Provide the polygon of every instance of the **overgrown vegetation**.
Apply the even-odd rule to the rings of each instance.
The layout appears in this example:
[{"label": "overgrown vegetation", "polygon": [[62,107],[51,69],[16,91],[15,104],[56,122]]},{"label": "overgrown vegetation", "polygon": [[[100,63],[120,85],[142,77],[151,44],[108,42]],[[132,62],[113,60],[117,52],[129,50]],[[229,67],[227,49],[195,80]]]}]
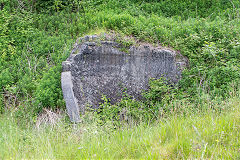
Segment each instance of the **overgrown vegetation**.
[{"label": "overgrown vegetation", "polygon": [[[43,108],[58,108],[63,106],[59,78],[61,61],[67,57],[75,39],[91,30],[95,30],[101,28],[105,30],[112,30],[136,37],[140,40],[174,48],[189,58],[190,68],[184,72],[182,81],[179,84],[174,97],[179,98],[187,98],[192,101],[199,101],[197,96],[199,92],[210,95],[213,98],[226,98],[233,82],[238,84],[240,75],[239,68],[240,53],[239,36],[239,2],[237,1],[181,1],[121,1],[74,1],[22,1],[0,2],[5,5],[1,11],[1,36],[0,87],[4,102],[6,108],[13,107],[18,109],[20,105],[28,112],[38,113]],[[158,92],[157,94],[152,97],[158,96]]]},{"label": "overgrown vegetation", "polygon": [[[213,105],[210,102],[204,106],[208,108],[205,112],[201,111],[193,113],[188,108],[193,108],[196,104],[190,104],[183,101],[175,102],[178,108],[164,116],[153,124],[149,125],[141,124],[137,126],[133,127],[126,126],[120,129],[112,129],[112,124],[106,124],[103,126],[99,127],[98,119],[90,113],[84,116],[84,122],[77,125],[73,125],[66,123],[63,119],[55,123],[55,125],[51,126],[56,118],[54,113],[47,111],[48,119],[53,122],[44,124],[45,120],[39,123],[43,119],[38,119],[36,127],[28,126],[23,129],[17,125],[16,120],[7,114],[2,115],[0,119],[0,153],[0,159],[135,159],[139,158],[148,159],[239,159],[240,134],[239,130],[240,124],[240,100],[239,93],[234,93],[232,97],[218,105]],[[212,108],[220,108],[224,111],[220,114],[211,109]],[[187,115],[183,116],[183,110],[188,110]]]},{"label": "overgrown vegetation", "polygon": [[[169,129],[172,137],[163,136],[166,141],[161,149],[166,150],[170,147],[170,152],[166,152],[168,158],[175,158],[184,157],[193,158],[197,156],[222,158],[221,156],[228,158],[234,157],[239,151],[235,150],[229,154],[225,152],[231,150],[230,143],[235,140],[234,146],[238,145],[239,139],[230,136],[239,132],[237,113],[230,112],[220,115],[226,109],[219,106],[239,90],[240,74],[240,2],[236,0],[149,0],[142,1],[136,0],[46,0],[0,0],[0,113],[2,118],[0,124],[5,129],[6,115],[12,114],[19,123],[26,127],[26,124],[31,125],[35,123],[38,116],[44,109],[61,110],[64,106],[60,85],[61,62],[68,57],[73,44],[77,38],[87,34],[94,34],[102,31],[107,32],[113,30],[118,33],[136,38],[141,41],[172,48],[189,58],[189,68],[183,72],[182,79],[176,86],[169,86],[162,79],[150,81],[150,90],[144,94],[144,101],[136,101],[123,92],[124,97],[119,104],[110,105],[108,98],[103,96],[102,110],[95,115],[98,126],[102,127],[111,125],[110,129],[119,129],[126,124],[131,125],[142,123],[146,124],[158,122],[165,125],[164,133],[170,126],[175,124],[174,120],[178,120],[176,128]],[[141,141],[137,144],[140,150],[136,150],[134,144],[122,149],[126,157],[115,156],[111,157],[111,153],[117,148],[107,148],[106,152],[102,151],[100,156],[96,154],[96,158],[103,156],[110,158],[134,158],[147,156],[153,158],[155,154],[150,146],[158,145],[154,138],[149,141]],[[0,132],[3,137],[18,130],[23,134],[12,136],[17,139],[11,139],[12,145],[17,141],[21,144],[31,145],[29,151],[33,153],[33,157],[27,155],[27,150],[20,155],[16,154],[16,158],[34,158],[37,153],[32,142],[39,135],[31,131],[28,139],[25,133],[31,129],[23,130],[15,126],[14,121],[8,124],[14,126],[12,131],[6,128],[6,132]],[[199,135],[191,127],[200,121],[199,126],[208,124],[207,120],[215,122],[221,126],[218,130],[213,131],[210,125],[205,129],[210,139],[215,134],[226,138],[223,143],[210,141],[196,137],[203,137],[205,131]],[[199,152],[190,149],[189,135],[195,135],[194,143],[203,144]],[[185,138],[180,138],[181,142],[172,143],[175,139],[174,135],[178,129],[178,125],[186,125],[185,131],[179,133]],[[96,153],[81,149],[75,152],[69,152],[66,157],[70,158],[79,153],[94,153],[83,157],[89,158]],[[116,145],[121,145],[122,135],[129,135],[134,132],[134,128],[131,132],[125,131],[118,133],[113,132],[111,136],[121,136]],[[49,158],[63,158],[52,148],[51,156],[41,156]],[[151,128],[142,133],[141,128],[136,128],[137,134],[145,134],[152,132]],[[160,133],[152,136],[162,136],[162,127],[153,126]],[[185,117],[176,119],[168,114],[177,111],[176,115]],[[69,132],[63,132],[74,137],[69,139],[72,143],[78,137]],[[205,112],[216,112],[211,115],[195,116]],[[3,144],[0,148],[6,148],[6,139],[2,138]],[[94,140],[102,142],[103,134]],[[49,138],[56,138],[53,134],[59,131],[54,131]],[[4,157],[10,158],[4,149]],[[189,113],[194,114],[192,122]],[[122,42],[127,46],[132,42]],[[235,102],[235,110],[240,104]],[[63,146],[71,149],[71,145]],[[14,151],[21,149],[13,147]],[[43,151],[47,148],[37,148]],[[219,121],[211,117],[218,117]],[[110,137],[109,142],[115,139]],[[46,140],[39,137],[42,142]],[[220,154],[215,154],[217,149]],[[165,122],[159,122],[162,118]],[[220,133],[221,129],[225,133]],[[74,147],[78,144],[73,143]]]}]

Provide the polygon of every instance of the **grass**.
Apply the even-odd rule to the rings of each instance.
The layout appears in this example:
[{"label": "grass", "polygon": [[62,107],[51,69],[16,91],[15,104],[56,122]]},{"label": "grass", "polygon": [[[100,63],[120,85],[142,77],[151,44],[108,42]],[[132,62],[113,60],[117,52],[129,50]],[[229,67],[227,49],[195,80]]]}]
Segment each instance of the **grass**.
[{"label": "grass", "polygon": [[[181,0],[149,1],[126,0],[122,1],[112,0],[100,0],[96,1],[86,0],[81,4],[85,8],[74,12],[71,6],[67,5],[58,11],[51,9],[62,5],[52,4],[47,1],[39,1],[37,7],[40,11],[29,12],[27,4],[28,0],[23,0],[26,8],[19,8],[19,1],[14,1],[5,2],[4,10],[0,10],[0,136],[0,159],[78,159],[82,158],[89,159],[118,159],[122,158],[169,159],[240,159],[240,96],[234,92],[229,94],[233,82],[239,82],[240,46],[240,4],[238,0],[225,1],[213,0],[202,1],[198,0]],[[165,113],[149,125],[144,124],[136,125],[124,125],[116,129],[110,122],[102,126],[99,125],[97,117],[93,117],[90,113],[84,116],[84,121],[80,124],[70,124],[65,114],[58,114],[46,109],[58,110],[65,107],[63,102],[60,84],[61,62],[68,57],[73,44],[77,38],[86,35],[98,34],[113,31],[122,35],[135,38],[139,41],[171,48],[188,57],[190,68],[184,72],[176,93],[173,93],[166,98],[174,99],[167,104],[160,102],[157,109],[167,110],[171,113]],[[122,107],[134,108],[139,112],[139,107],[130,101]],[[161,92],[161,88],[152,93],[152,98]],[[151,114],[146,112],[140,112],[140,117],[145,114]]]},{"label": "grass", "polygon": [[[161,118],[155,123],[147,126],[142,125],[131,127],[127,126],[120,129],[112,129],[111,124],[103,126],[98,126],[94,119],[90,119],[87,115],[84,122],[80,124],[70,124],[64,121],[64,118],[54,125],[43,124],[36,126],[36,125],[23,128],[18,125],[18,120],[8,113],[1,115],[0,122],[0,159],[91,159],[118,159],[122,158],[127,159],[139,158],[150,159],[240,159],[240,96],[233,96],[232,98],[217,105],[206,104],[206,106],[216,108],[221,108],[222,112],[217,112],[213,110],[209,109],[205,112],[197,113],[190,113],[186,116],[172,113],[165,118]],[[181,107],[186,107],[184,103]]]}]

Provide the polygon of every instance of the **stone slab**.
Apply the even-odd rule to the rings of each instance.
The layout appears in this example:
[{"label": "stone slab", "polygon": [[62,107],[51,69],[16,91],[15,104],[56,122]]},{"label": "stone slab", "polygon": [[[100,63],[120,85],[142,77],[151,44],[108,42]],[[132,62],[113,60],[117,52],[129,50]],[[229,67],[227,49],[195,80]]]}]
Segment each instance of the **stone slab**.
[{"label": "stone slab", "polygon": [[73,88],[71,72],[69,71],[67,72],[62,72],[61,77],[61,82],[63,94],[63,96],[65,100],[66,104],[67,112],[69,116],[71,121],[74,122],[80,122],[79,108],[77,102],[76,98],[75,97],[73,92]]}]

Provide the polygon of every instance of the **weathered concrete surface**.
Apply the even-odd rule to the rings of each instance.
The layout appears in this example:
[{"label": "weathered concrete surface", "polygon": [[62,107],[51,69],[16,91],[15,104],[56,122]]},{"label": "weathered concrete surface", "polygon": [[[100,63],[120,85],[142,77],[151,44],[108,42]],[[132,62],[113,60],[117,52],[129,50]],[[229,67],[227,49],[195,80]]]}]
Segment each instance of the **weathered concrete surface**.
[{"label": "weathered concrete surface", "polygon": [[141,99],[141,92],[148,89],[148,82],[150,78],[159,78],[163,76],[176,83],[180,79],[182,70],[187,64],[187,59],[174,51],[167,49],[156,48],[146,45],[141,45],[138,47],[132,46],[128,48],[128,53],[122,52],[121,44],[111,41],[96,41],[96,37],[88,36],[81,40],[85,42],[76,43],[71,55],[63,64],[63,71],[70,71],[72,78],[74,96],[75,96],[78,102],[78,106],[81,112],[84,113],[86,107],[97,108],[101,100],[102,95],[105,95],[110,98],[112,103],[118,102],[122,97],[123,89],[129,95],[136,99]]}]

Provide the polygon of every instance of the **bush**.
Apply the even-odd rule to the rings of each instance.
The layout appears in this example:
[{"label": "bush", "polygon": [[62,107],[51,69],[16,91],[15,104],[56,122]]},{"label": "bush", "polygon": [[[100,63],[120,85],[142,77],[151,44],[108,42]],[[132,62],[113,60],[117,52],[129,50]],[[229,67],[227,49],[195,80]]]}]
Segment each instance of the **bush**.
[{"label": "bush", "polygon": [[37,86],[35,93],[35,100],[36,100],[35,104],[37,107],[36,111],[41,111],[43,107],[45,107],[54,109],[64,106],[62,92],[61,87],[61,83],[60,79],[61,75],[60,76],[61,67],[58,66],[50,68],[47,72],[44,73],[43,77]]}]

